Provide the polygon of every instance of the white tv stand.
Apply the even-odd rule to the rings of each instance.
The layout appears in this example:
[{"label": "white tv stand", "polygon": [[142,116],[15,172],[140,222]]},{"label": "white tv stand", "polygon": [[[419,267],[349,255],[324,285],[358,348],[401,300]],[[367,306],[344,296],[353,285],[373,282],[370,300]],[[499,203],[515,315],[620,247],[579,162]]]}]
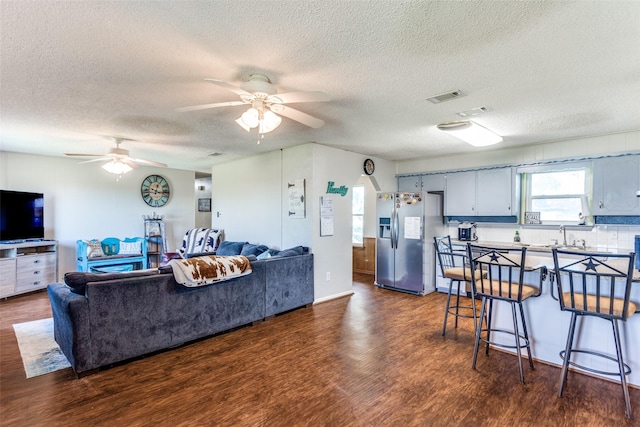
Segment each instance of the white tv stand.
[{"label": "white tv stand", "polygon": [[57,280],[57,240],[20,240],[0,243],[0,298],[21,294],[44,288]]}]

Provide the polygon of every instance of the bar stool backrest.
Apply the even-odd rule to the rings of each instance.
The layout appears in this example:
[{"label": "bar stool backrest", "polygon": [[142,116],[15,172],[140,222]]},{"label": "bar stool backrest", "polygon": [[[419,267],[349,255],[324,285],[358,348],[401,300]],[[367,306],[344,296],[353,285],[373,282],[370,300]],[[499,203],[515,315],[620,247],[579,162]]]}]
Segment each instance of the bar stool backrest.
[{"label": "bar stool backrest", "polygon": [[554,274],[557,285],[561,310],[611,319],[625,320],[636,311],[636,305],[630,302],[630,297],[635,253],[624,254],[590,253],[553,249],[554,267]]},{"label": "bar stool backrest", "polygon": [[[522,302],[523,298],[523,281],[525,269],[526,247],[518,248],[498,248],[468,244],[468,255],[471,260],[472,274],[474,281],[475,290],[478,295],[510,301]],[[487,274],[475,274],[479,269]]]},{"label": "bar stool backrest", "polygon": [[448,269],[456,267],[463,267],[462,262],[458,262],[459,265],[456,265],[455,257],[453,251],[450,236],[448,235],[441,237],[434,237],[434,243],[436,252],[438,256],[439,262],[443,276],[444,276],[444,272]]}]

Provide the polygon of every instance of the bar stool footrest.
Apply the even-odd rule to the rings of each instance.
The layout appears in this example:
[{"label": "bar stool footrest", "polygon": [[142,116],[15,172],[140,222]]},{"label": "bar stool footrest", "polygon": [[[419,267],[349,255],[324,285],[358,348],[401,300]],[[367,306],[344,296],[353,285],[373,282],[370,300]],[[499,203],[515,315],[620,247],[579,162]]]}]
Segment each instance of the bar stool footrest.
[{"label": "bar stool footrest", "polygon": [[465,306],[459,305],[461,306],[449,306],[448,312],[450,316],[451,315],[463,318],[474,318],[473,314],[470,315],[457,313],[451,310],[473,310],[473,306]]},{"label": "bar stool footrest", "polygon": [[[494,346],[502,348],[517,349],[517,346],[515,344],[511,345],[488,340],[481,335],[479,339],[483,342]],[[498,329],[494,328],[490,329],[484,328],[486,329],[481,329],[481,334],[484,332],[490,331],[492,334],[496,332],[500,333],[504,333],[513,336],[517,335],[514,331],[502,329]],[[518,338],[519,338],[521,342],[520,349],[527,348],[528,351],[530,347],[530,341],[526,339],[523,335],[518,334]]]},{"label": "bar stool footrest", "polygon": [[[603,375],[616,376],[620,377],[621,375],[620,371],[612,372],[603,371],[581,365],[570,360],[569,360],[568,364],[586,371]],[[613,362],[618,363],[618,359],[607,354],[600,352],[590,350],[578,349],[572,349],[570,353],[581,353],[599,357],[607,359]],[[630,367],[627,363],[623,363],[624,369],[625,367],[624,375],[628,375],[632,372]],[[566,359],[565,358],[565,350],[563,350],[558,353],[562,360]]]}]

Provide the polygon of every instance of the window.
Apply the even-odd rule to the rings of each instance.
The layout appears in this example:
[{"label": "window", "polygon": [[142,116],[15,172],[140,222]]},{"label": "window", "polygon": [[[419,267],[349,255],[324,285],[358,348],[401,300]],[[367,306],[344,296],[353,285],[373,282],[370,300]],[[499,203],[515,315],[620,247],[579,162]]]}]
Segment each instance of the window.
[{"label": "window", "polygon": [[584,222],[590,211],[589,207],[590,183],[590,168],[580,167],[581,168],[559,170],[545,169],[529,172],[523,174],[523,198],[526,211],[540,212],[540,220],[543,224],[572,223],[578,224]]},{"label": "window", "polygon": [[363,246],[364,222],[364,185],[353,186],[352,209],[352,242],[353,246]]}]

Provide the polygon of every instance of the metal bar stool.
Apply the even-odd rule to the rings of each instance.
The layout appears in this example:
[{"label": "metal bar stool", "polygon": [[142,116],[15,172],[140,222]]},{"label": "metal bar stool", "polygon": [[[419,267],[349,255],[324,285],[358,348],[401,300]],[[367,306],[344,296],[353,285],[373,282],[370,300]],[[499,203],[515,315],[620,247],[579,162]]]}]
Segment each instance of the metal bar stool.
[{"label": "metal bar stool", "polygon": [[[638,311],[638,305],[630,300],[633,268],[635,254],[599,254],[553,249],[554,267],[554,277],[557,282],[558,298],[561,310],[571,312],[571,318],[566,347],[560,354],[563,364],[558,396],[562,397],[567,378],[569,365],[575,366],[581,369],[603,375],[620,376],[626,408],[625,417],[632,418],[630,400],[626,378],[631,372],[630,366],[624,363],[621,345],[618,321],[625,321]],[[572,348],[578,316],[591,316],[611,321],[616,352],[615,358],[610,355],[600,351]],[[571,356],[575,353],[584,353],[603,358],[616,363],[618,368],[616,372],[608,372],[583,366],[572,361]]]},{"label": "metal bar stool", "polygon": [[[444,336],[446,332],[447,320],[449,314],[455,316],[455,329],[458,325],[458,317],[473,318],[474,322],[474,330],[477,321],[475,297],[472,287],[471,270],[468,261],[468,257],[466,253],[453,251],[450,236],[434,237],[434,243],[440,266],[442,276],[449,279],[448,291],[443,324],[442,335]],[[471,305],[461,305],[460,300],[460,294],[461,282],[467,283],[465,290],[471,299]],[[451,301],[453,282],[457,282],[457,288],[455,305],[451,307]],[[466,313],[471,309],[471,314],[460,313],[461,308]],[[477,274],[482,274],[479,270]]]},{"label": "metal bar stool", "polygon": [[[543,265],[531,268],[525,266],[526,254],[526,247],[518,248],[498,248],[468,244],[468,251],[473,273],[473,278],[476,295],[482,298],[480,319],[487,317],[486,329],[482,327],[482,322],[477,323],[472,368],[476,368],[477,356],[481,339],[486,345],[485,353],[488,354],[490,344],[499,347],[516,349],[520,378],[520,382],[524,384],[524,376],[522,360],[522,349],[527,348],[530,369],[534,369],[528,333],[522,303],[526,299],[539,296],[542,291],[542,285],[546,277],[547,269]],[[503,301],[510,304],[512,310],[513,330],[492,327],[492,314],[494,301]],[[539,269],[539,282],[538,287],[524,284],[524,271],[534,271]],[[515,345],[508,345],[491,339],[491,333],[504,333],[514,336]],[[518,320],[518,308],[521,321],[522,333]],[[478,270],[487,273],[477,275]],[[486,332],[486,337],[482,337],[482,332]]]}]

